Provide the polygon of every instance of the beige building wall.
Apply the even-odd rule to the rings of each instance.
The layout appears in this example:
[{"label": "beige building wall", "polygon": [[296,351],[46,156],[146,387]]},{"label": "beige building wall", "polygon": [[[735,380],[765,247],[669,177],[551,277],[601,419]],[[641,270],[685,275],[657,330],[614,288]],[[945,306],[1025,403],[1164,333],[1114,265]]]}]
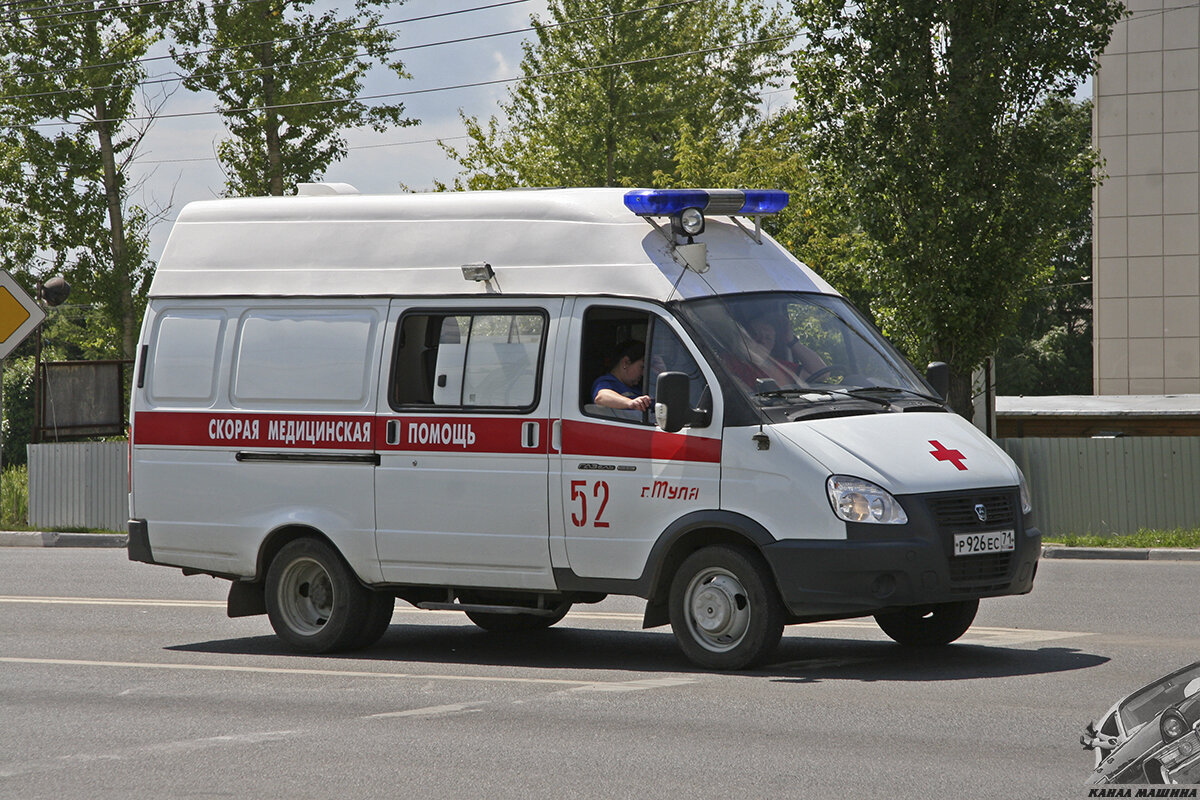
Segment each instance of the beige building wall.
[{"label": "beige building wall", "polygon": [[1099,395],[1200,393],[1200,57],[1200,11],[1195,0],[1127,0],[1131,15],[1118,24],[1093,84],[1094,101],[1093,138],[1105,162],[1105,180],[1094,194],[1094,392]]}]

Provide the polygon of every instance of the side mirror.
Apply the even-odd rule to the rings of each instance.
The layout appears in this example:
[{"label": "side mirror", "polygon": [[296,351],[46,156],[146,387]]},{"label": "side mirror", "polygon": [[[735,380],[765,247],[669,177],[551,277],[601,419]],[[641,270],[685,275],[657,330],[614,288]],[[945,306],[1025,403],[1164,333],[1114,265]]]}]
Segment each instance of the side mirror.
[{"label": "side mirror", "polygon": [[944,400],[948,399],[950,378],[950,366],[945,362],[932,362],[927,365],[926,378],[927,381],[938,395]]},{"label": "side mirror", "polygon": [[655,420],[658,427],[666,432],[677,432],[691,422],[690,393],[688,376],[684,372],[667,371],[658,375],[656,386]]}]

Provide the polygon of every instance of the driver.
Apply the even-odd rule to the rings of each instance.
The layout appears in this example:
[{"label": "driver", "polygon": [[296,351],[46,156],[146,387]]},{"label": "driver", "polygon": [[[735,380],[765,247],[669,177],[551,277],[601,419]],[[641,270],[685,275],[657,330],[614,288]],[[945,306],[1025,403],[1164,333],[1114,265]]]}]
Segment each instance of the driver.
[{"label": "driver", "polygon": [[779,334],[781,326],[767,318],[759,318],[750,322],[750,332],[752,339],[774,358],[782,362],[803,378],[825,367],[825,363],[817,353],[803,344],[786,326],[782,326],[791,342],[785,344]]},{"label": "driver", "polygon": [[593,403],[610,409],[643,411],[649,408],[652,402],[650,397],[641,393],[635,387],[641,384],[645,364],[644,355],[645,345],[641,341],[630,339],[618,345],[614,354],[614,365],[610,371],[595,379],[592,388]]},{"label": "driver", "polygon": [[755,387],[757,379],[770,379],[779,387],[793,387],[799,385],[802,379],[824,367],[824,362],[816,353],[802,344],[793,336],[790,346],[779,343],[777,326],[767,318],[756,318],[747,325],[749,336],[744,342],[745,352],[737,357],[726,359],[726,366],[736,377],[748,386]]}]

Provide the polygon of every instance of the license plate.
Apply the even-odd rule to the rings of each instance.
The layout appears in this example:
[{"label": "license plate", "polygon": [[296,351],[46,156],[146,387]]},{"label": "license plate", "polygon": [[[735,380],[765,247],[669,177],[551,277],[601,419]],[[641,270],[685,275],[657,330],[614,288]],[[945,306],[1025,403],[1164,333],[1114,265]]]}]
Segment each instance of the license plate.
[{"label": "license plate", "polygon": [[1007,552],[1015,551],[1015,530],[1001,530],[981,533],[960,534],[954,535],[954,555],[959,556]]}]

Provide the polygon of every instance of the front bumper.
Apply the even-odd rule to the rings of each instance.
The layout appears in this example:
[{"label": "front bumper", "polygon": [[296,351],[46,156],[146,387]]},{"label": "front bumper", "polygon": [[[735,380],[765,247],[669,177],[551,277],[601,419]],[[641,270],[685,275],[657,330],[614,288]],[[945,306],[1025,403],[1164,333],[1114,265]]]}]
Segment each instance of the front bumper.
[{"label": "front bumper", "polygon": [[1200,731],[1194,730],[1164,747],[1156,754],[1156,759],[1161,765],[1162,778],[1166,783],[1181,784],[1193,784],[1200,783]]},{"label": "front bumper", "polygon": [[[1041,549],[1041,534],[1022,519],[1016,487],[988,490],[898,497],[910,520],[906,525],[847,524],[847,540],[835,541],[794,539],[779,541],[764,547],[762,552],[773,570],[785,607],[798,620],[871,614],[886,609],[1026,593],[1031,590]],[[994,531],[1003,529],[1015,530],[1015,548],[1012,552],[975,555],[953,555],[954,534]],[[980,522],[974,506],[984,505],[988,522]]]}]

